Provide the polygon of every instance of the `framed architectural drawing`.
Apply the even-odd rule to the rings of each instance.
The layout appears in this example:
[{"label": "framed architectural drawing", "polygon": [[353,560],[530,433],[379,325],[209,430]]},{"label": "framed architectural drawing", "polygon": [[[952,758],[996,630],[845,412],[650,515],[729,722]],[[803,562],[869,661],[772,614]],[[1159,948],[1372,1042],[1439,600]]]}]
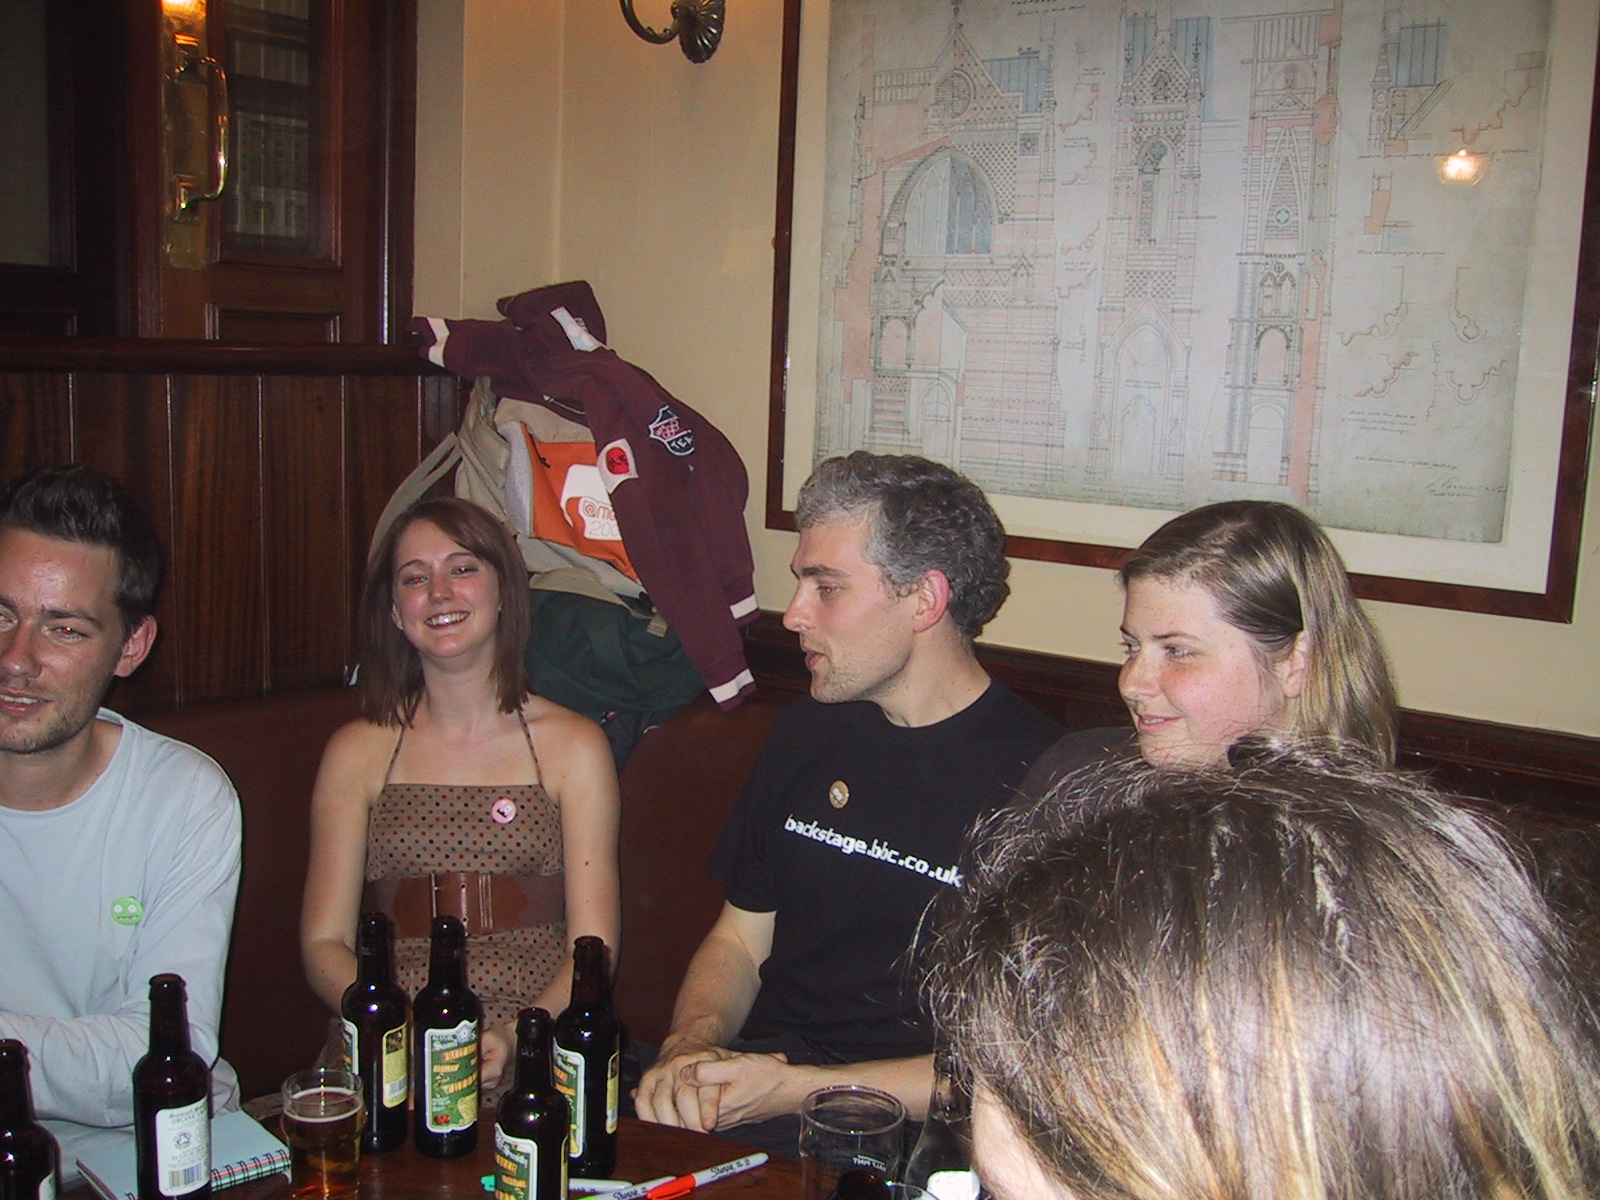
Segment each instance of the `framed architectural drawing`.
[{"label": "framed architectural drawing", "polygon": [[1579,0],[787,0],[774,308],[768,526],[791,529],[794,492],[818,459],[856,449],[926,454],[968,473],[995,499],[1018,556],[1110,566],[1171,514],[1212,501],[1250,496],[1295,502],[1328,527],[1368,597],[1554,620],[1570,620],[1584,498],[1600,307],[1600,207],[1592,207],[1597,5]]}]

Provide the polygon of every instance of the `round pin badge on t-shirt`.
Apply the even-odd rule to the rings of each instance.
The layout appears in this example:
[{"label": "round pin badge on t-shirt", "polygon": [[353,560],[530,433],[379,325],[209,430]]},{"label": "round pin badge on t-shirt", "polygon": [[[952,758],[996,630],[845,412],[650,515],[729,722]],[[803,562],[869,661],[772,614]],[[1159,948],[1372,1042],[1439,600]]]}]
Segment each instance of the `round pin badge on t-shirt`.
[{"label": "round pin badge on t-shirt", "polygon": [[828,792],[828,798],[831,805],[836,809],[841,809],[849,803],[849,787],[843,780],[836,780],[830,786]]},{"label": "round pin badge on t-shirt", "polygon": [[502,796],[494,801],[491,807],[491,814],[494,821],[500,824],[507,824],[514,820],[517,814],[517,808],[515,803],[511,798]]},{"label": "round pin badge on t-shirt", "polygon": [[124,896],[113,901],[110,908],[110,916],[115,923],[128,926],[138,925],[142,920],[144,911],[142,903],[136,898],[131,896]]}]

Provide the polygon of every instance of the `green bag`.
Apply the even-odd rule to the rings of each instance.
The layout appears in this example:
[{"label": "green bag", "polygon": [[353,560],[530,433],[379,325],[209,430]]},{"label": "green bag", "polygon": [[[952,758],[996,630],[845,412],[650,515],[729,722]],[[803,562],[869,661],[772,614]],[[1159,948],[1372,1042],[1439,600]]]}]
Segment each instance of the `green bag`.
[{"label": "green bag", "polygon": [[537,694],[596,719],[616,709],[649,712],[675,709],[696,698],[706,686],[689,663],[678,638],[650,613],[640,613],[618,598],[600,599],[584,594],[536,587],[531,590],[532,630],[524,659],[530,684]]}]

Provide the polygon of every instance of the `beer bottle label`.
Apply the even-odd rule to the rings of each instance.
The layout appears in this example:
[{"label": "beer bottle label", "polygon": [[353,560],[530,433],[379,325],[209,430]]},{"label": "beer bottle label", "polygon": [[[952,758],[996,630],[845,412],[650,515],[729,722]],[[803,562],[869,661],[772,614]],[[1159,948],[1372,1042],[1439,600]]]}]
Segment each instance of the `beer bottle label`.
[{"label": "beer bottle label", "polygon": [[156,1174],[158,1186],[164,1195],[179,1196],[194,1192],[209,1183],[211,1166],[209,1109],[208,1098],[203,1098],[189,1105],[159,1110],[155,1115]]},{"label": "beer bottle label", "polygon": [[456,1132],[474,1127],[478,1114],[479,1056],[478,1022],[465,1019],[452,1029],[429,1029],[424,1032],[424,1076],[428,1094],[421,1100],[426,1106],[428,1128],[436,1133]]},{"label": "beer bottle label", "polygon": [[40,1182],[38,1186],[38,1200],[56,1200],[57,1193],[55,1172],[51,1171]]},{"label": "beer bottle label", "polygon": [[[384,1109],[405,1106],[409,1096],[408,1047],[409,1042],[407,1025],[402,1025],[379,1034],[380,1078],[380,1094],[378,1099]],[[342,1021],[346,1065],[349,1070],[360,1074],[363,1069],[359,1027],[347,1019]]]},{"label": "beer bottle label", "polygon": [[570,1112],[569,1156],[575,1158],[582,1156],[586,1151],[585,1122],[586,1103],[585,1086],[586,1064],[581,1053],[556,1044],[554,1050],[553,1077],[555,1085],[567,1098]]},{"label": "beer bottle label", "polygon": [[620,1049],[611,1056],[608,1065],[607,1086],[606,1133],[614,1133],[618,1130],[619,1120],[619,1085]]},{"label": "beer bottle label", "polygon": [[541,1196],[538,1190],[539,1149],[536,1141],[509,1136],[497,1123],[495,1127],[495,1200],[565,1200],[568,1186],[568,1166],[564,1155],[559,1165],[560,1187],[556,1197]]},{"label": "beer bottle label", "polygon": [[538,1146],[534,1140],[510,1137],[496,1124],[494,1134],[495,1156],[495,1193],[497,1200],[533,1200],[533,1189],[538,1169]]},{"label": "beer bottle label", "polygon": [[344,1064],[345,1068],[353,1073],[360,1073],[361,1069],[359,1054],[359,1031],[356,1025],[348,1019],[341,1019],[341,1025],[343,1036],[343,1044]]},{"label": "beer bottle label", "polygon": [[381,1034],[382,1080],[381,1104],[386,1108],[405,1107],[409,1094],[408,1051],[407,1025],[403,1024]]}]

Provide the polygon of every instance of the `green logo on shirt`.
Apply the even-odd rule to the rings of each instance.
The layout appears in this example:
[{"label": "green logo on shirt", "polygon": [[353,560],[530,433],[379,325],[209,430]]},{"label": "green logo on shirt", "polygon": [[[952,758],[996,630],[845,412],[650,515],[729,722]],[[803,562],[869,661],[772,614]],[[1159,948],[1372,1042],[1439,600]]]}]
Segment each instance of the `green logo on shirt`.
[{"label": "green logo on shirt", "polygon": [[143,905],[137,898],[130,896],[124,896],[113,901],[110,908],[110,914],[113,921],[121,925],[133,926],[139,924],[142,920],[144,913]]}]

